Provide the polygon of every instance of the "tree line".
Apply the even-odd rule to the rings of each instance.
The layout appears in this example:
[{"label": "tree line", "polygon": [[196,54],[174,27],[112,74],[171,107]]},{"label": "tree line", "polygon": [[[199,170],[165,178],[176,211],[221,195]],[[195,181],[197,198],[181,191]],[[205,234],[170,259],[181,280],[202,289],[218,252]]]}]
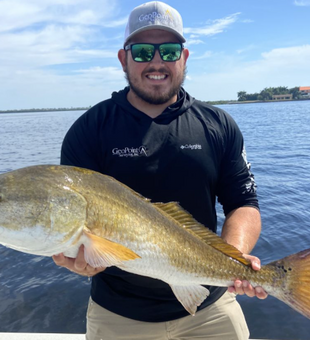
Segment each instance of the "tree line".
[{"label": "tree line", "polygon": [[294,87],[289,89],[288,87],[281,86],[279,87],[269,87],[262,90],[261,92],[257,93],[249,94],[245,91],[240,91],[237,93],[238,99],[238,101],[251,101],[258,100],[262,101],[271,100],[273,95],[280,95],[291,94],[293,95],[293,99],[299,99],[301,98],[301,94],[299,90],[299,87]]}]

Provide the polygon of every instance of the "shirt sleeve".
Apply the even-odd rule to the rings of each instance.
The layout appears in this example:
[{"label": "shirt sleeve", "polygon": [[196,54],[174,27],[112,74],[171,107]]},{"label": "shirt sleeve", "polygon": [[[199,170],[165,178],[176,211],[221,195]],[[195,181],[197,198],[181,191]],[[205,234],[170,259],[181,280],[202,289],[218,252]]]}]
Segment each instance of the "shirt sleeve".
[{"label": "shirt sleeve", "polygon": [[251,165],[247,160],[243,136],[235,121],[229,116],[229,115],[225,116],[225,121],[223,135],[223,145],[224,151],[221,163],[217,192],[218,200],[222,205],[224,210],[224,214],[226,215],[233,210],[240,207],[249,206],[259,209],[259,207],[256,190],[256,184],[254,176],[251,172]]}]

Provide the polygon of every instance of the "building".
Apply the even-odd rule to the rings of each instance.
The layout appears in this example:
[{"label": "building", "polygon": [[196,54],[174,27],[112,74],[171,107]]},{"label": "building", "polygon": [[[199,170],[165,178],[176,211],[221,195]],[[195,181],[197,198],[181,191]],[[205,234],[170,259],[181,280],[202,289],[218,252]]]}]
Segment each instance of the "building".
[{"label": "building", "polygon": [[293,98],[293,94],[284,94],[280,95],[272,95],[272,100],[292,100]]},{"label": "building", "polygon": [[299,87],[299,91],[301,94],[302,98],[307,97],[309,97],[310,99],[310,86],[305,86],[307,87]]}]

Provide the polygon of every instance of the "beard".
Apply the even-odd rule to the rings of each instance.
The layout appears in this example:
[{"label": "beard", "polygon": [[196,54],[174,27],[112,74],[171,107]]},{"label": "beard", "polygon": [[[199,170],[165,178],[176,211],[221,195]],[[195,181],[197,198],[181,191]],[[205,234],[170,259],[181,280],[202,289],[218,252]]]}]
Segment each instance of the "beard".
[{"label": "beard", "polygon": [[[146,102],[150,104],[157,105],[165,104],[176,95],[179,93],[181,87],[184,83],[187,71],[186,65],[181,76],[180,74],[173,83],[171,87],[168,91],[164,92],[160,89],[160,86],[154,86],[153,91],[151,92],[146,90],[141,86],[137,85],[134,77],[127,71],[125,74],[125,78],[132,91],[141,99]],[[157,70],[149,69],[148,72],[156,71],[166,73],[166,70]]]}]

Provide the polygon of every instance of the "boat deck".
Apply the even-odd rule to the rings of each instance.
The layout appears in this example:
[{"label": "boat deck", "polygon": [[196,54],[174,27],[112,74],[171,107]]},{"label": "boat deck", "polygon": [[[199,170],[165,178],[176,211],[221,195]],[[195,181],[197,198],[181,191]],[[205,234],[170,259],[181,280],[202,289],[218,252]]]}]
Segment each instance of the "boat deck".
[{"label": "boat deck", "polygon": [[83,334],[70,334],[48,333],[0,333],[0,339],[3,340],[85,340],[85,335]]},{"label": "boat deck", "polygon": [[85,340],[85,335],[83,334],[69,334],[47,333],[0,333],[0,339],[3,340]]}]

